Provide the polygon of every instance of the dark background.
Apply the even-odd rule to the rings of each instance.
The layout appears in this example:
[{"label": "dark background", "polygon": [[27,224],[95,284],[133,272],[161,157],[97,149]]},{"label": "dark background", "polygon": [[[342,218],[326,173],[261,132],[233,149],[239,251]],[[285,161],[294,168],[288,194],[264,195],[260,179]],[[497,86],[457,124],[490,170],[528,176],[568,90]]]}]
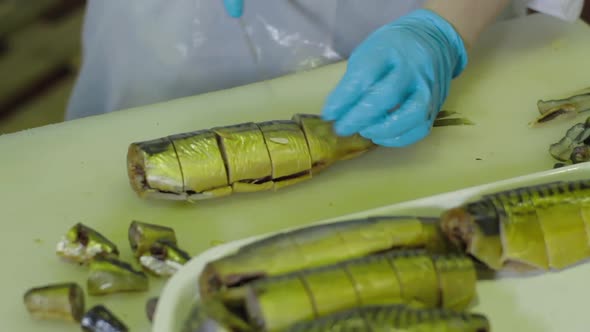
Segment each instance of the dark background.
[{"label": "dark background", "polygon": [[584,5],[582,15],[581,15],[583,20],[589,23],[590,23],[590,0],[584,0]]}]

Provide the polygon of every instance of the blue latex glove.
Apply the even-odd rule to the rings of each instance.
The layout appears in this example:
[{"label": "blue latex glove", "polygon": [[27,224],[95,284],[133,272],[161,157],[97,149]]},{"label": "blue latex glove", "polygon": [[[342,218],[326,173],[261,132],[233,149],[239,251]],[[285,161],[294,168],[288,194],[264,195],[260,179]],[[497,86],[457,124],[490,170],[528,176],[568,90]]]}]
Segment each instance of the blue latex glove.
[{"label": "blue latex glove", "polygon": [[241,17],[243,12],[243,4],[244,0],[222,0],[224,1],[224,5],[228,14],[232,17],[237,18]]},{"label": "blue latex glove", "polygon": [[433,123],[448,94],[451,80],[462,72],[467,63],[467,53],[461,37],[447,21],[432,11],[420,9],[398,19],[374,32],[353,51],[349,59],[346,74],[328,98],[323,110],[323,119],[334,122],[334,129],[338,135],[347,136],[357,133],[379,145],[391,147],[403,147],[417,142],[429,134]]}]

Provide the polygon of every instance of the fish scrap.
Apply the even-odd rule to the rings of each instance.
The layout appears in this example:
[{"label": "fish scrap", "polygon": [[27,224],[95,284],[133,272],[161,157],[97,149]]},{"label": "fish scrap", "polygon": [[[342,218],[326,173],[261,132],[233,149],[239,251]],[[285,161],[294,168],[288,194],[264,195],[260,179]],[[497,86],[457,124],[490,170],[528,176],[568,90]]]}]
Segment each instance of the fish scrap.
[{"label": "fish scrap", "polygon": [[590,91],[589,93],[586,88],[584,91],[566,98],[554,100],[539,100],[537,103],[537,107],[540,114],[536,119],[529,124],[531,127],[535,127],[558,118],[567,118],[575,116],[580,113],[590,110]]},{"label": "fish scrap", "polygon": [[153,320],[159,299],[159,297],[150,297],[146,302],[145,307],[145,311],[147,319],[151,322],[153,322]]},{"label": "fish scrap", "polygon": [[576,124],[567,130],[566,134],[557,142],[550,145],[549,151],[552,157],[560,162],[561,166],[563,166],[590,161],[590,116],[584,122]]},{"label": "fish scrap", "polygon": [[[309,114],[296,114],[289,120],[280,120],[243,123],[172,135],[152,140],[130,143],[127,153],[127,172],[131,187],[140,197],[170,200],[183,200],[191,202],[228,196],[235,193],[247,193],[265,191],[275,191],[305,181],[339,161],[355,158],[377,147],[373,142],[359,135],[344,137],[336,135],[332,128],[332,123],[322,120],[320,116]],[[441,112],[434,123],[434,127],[473,124],[467,120],[460,118],[450,118],[456,112]]]}]

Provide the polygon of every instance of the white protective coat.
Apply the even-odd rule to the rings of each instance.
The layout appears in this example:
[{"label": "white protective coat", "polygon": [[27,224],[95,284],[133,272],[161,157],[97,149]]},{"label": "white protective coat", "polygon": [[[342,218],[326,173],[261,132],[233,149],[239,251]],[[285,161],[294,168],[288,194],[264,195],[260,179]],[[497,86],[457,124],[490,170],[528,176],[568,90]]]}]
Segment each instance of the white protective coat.
[{"label": "white protective coat", "polygon": [[[369,0],[245,0],[244,13],[241,21],[226,15],[222,0],[89,0],[83,30],[83,64],[66,112],[66,120],[89,116],[237,86],[272,78],[346,59],[354,48],[376,29],[409,12],[422,6],[425,0],[411,1]],[[527,7],[570,21],[579,17],[583,4],[583,0],[521,0],[513,2],[500,19],[522,15]],[[255,54],[247,43],[246,32],[256,48]]]}]

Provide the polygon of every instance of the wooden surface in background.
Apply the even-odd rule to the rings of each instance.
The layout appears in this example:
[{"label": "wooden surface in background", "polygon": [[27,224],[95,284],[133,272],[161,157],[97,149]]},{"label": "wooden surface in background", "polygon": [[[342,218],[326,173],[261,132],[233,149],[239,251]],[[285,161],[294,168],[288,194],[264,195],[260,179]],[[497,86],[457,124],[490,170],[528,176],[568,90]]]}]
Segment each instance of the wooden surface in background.
[{"label": "wooden surface in background", "polygon": [[0,82],[0,134],[15,132],[20,130],[63,121],[65,107],[78,70],[80,53],[80,31],[83,19],[85,0],[37,0],[33,1],[13,0],[0,0],[0,70],[4,78]]}]

